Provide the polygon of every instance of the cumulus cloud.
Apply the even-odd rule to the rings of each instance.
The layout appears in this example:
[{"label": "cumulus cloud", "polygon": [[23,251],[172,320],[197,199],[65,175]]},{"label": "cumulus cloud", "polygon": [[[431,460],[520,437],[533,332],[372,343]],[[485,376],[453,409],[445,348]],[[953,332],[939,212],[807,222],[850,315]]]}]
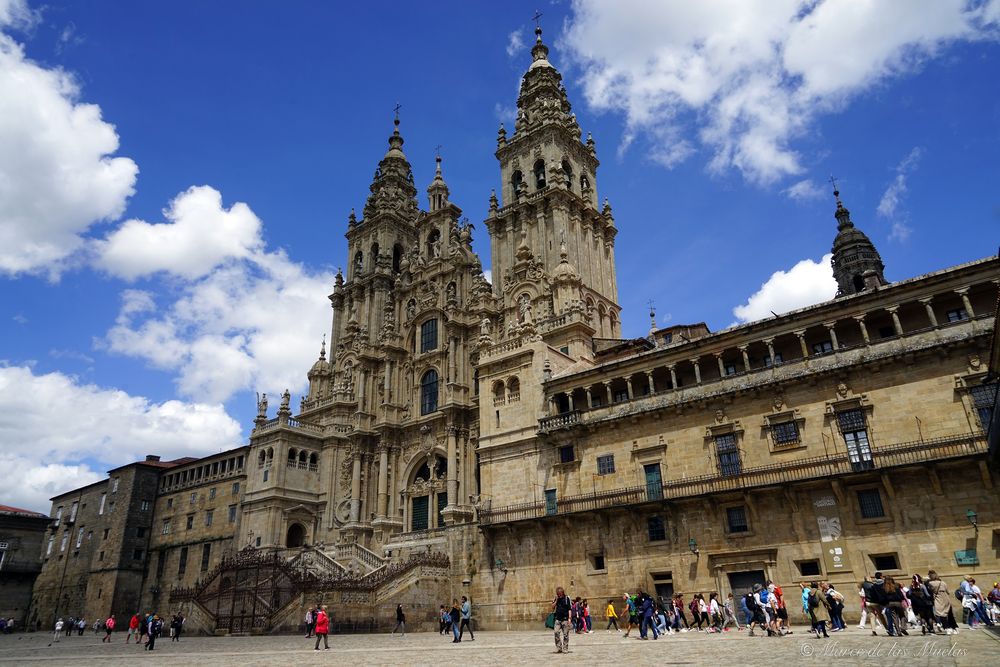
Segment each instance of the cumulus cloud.
[{"label": "cumulus cloud", "polygon": [[625,118],[624,146],[640,135],[646,136],[650,158],[671,167],[693,153],[696,145],[676,146],[687,136],[711,153],[709,171],[739,170],[750,182],[765,184],[803,172],[801,157],[793,142],[809,130],[818,114],[836,111],[856,95],[889,78],[907,74],[952,42],[996,36],[1000,0],[985,3],[962,0],[915,0],[907,3],[815,0],[704,0],[700,2],[627,0],[611,3],[594,0],[575,0],[564,38],[571,58],[579,64],[586,101],[595,109],[621,112]]},{"label": "cumulus cloud", "polygon": [[177,196],[162,214],[168,222],[155,224],[133,219],[125,222],[105,239],[96,243],[99,265],[113,274],[130,280],[163,271],[188,279],[200,278],[225,261],[249,257],[262,246],[260,220],[245,203],[237,203],[227,210],[223,207],[221,193],[208,186],[192,187]]},{"label": "cumulus cloud", "polygon": [[908,239],[912,232],[912,228],[907,224],[908,212],[902,209],[901,205],[908,190],[907,177],[915,171],[924,151],[919,147],[914,147],[900,162],[894,169],[895,175],[883,194],[877,207],[877,215],[894,220],[888,238],[895,241],[904,242]]},{"label": "cumulus cloud", "polygon": [[[289,259],[283,251],[268,251],[260,236],[261,222],[245,204],[239,203],[225,210],[219,192],[207,188],[193,188],[177,197],[165,217],[171,222],[153,225],[131,220],[108,238],[100,253],[104,267],[128,278],[163,272],[179,279],[166,287],[166,296],[139,289],[124,290],[116,323],[98,344],[116,353],[146,360],[155,367],[176,373],[177,390],[184,396],[210,402],[224,401],[241,390],[254,389],[277,393],[285,389],[298,390],[305,386],[305,371],[318,354],[320,336],[330,328],[328,297],[334,278],[329,271],[313,271]],[[154,243],[156,253],[143,255],[145,243]],[[128,256],[133,249],[146,259],[135,262]]]},{"label": "cumulus cloud", "polygon": [[[114,157],[120,145],[114,126],[103,120],[99,106],[80,102],[80,87],[72,75],[60,69],[46,68],[27,58],[21,45],[5,32],[0,33],[0,274],[41,273],[56,279],[64,266],[63,260],[82,245],[81,235],[95,222],[119,218],[133,192],[138,168],[128,157]],[[30,23],[35,17],[22,1],[0,0],[0,31]]]},{"label": "cumulus cloud", "polygon": [[509,57],[514,57],[519,54],[523,53],[525,45],[524,38],[524,32],[521,28],[510,33],[508,37],[508,42],[506,48],[506,52]]},{"label": "cumulus cloud", "polygon": [[187,456],[203,456],[207,453],[240,445],[241,427],[221,406],[172,400],[159,403],[115,389],[86,384],[62,373],[36,374],[27,366],[0,366],[0,391],[4,404],[0,417],[0,467],[5,473],[4,502],[45,512],[49,509],[48,497],[67,489],[98,481],[107,469],[142,458],[146,454],[159,454],[165,459]]},{"label": "cumulus cloud", "polygon": [[832,254],[827,254],[818,263],[808,258],[797,263],[788,271],[778,270],[745,303],[734,308],[733,313],[739,322],[747,322],[772,317],[772,312],[779,314],[825,301],[831,299],[836,295],[837,285],[833,277],[831,265]]},{"label": "cumulus cloud", "polygon": [[828,194],[827,191],[812,180],[808,179],[804,179],[795,183],[783,191],[786,196],[795,201],[807,201],[819,199]]}]

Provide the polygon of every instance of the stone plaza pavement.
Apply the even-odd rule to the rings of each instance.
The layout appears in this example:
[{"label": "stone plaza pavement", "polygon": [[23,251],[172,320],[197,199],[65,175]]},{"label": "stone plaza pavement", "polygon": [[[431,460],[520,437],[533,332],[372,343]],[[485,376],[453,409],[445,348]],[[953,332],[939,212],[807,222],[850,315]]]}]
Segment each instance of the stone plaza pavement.
[{"label": "stone plaza pavement", "polygon": [[114,644],[104,644],[90,631],[82,637],[64,637],[49,646],[51,635],[40,633],[0,636],[0,665],[27,665],[51,663],[110,666],[152,662],[165,665],[221,666],[318,664],[397,665],[547,665],[561,662],[599,665],[628,664],[722,665],[746,663],[748,654],[757,664],[812,665],[975,665],[1000,664],[1000,637],[988,631],[963,630],[956,636],[875,637],[854,627],[820,641],[799,631],[783,638],[747,637],[745,631],[714,635],[693,632],[669,636],[656,641],[623,640],[621,635],[598,630],[589,635],[570,634],[571,655],[556,655],[551,631],[478,632],[475,640],[455,644],[435,633],[410,633],[405,638],[382,635],[331,635],[329,651],[314,652],[312,641],[299,636],[251,637],[184,637],[180,642],[158,641],[155,654],[143,651],[141,646],[124,644],[124,633],[115,633]]}]

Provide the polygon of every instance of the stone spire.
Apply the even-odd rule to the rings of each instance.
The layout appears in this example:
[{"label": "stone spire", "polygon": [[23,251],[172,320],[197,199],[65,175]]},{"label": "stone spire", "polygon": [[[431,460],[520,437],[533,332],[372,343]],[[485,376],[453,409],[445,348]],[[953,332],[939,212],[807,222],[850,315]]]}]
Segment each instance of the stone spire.
[{"label": "stone spire", "polygon": [[563,85],[561,75],[548,59],[549,50],[542,40],[542,30],[538,26],[535,31],[536,41],[531,50],[532,62],[522,80],[517,105],[519,110],[516,131],[522,133],[550,123],[557,123],[564,126],[579,138],[580,131]]},{"label": "stone spire", "polygon": [[427,189],[429,204],[429,211],[432,212],[439,210],[447,205],[448,201],[449,190],[442,176],[442,159],[439,153],[436,157],[436,164],[435,175],[431,183]]},{"label": "stone spire", "polygon": [[878,252],[871,240],[861,231],[856,228],[850,217],[850,212],[842,203],[839,190],[835,189],[836,210],[835,215],[838,231],[832,246],[832,262],[833,273],[838,285],[837,296],[853,294],[870,289],[875,289],[887,283],[884,277],[884,265]]},{"label": "stone spire", "polygon": [[398,115],[394,120],[394,129],[388,140],[389,148],[376,169],[370,189],[370,193],[363,210],[363,222],[381,214],[391,214],[409,221],[415,219],[418,210],[411,166],[402,149],[404,140],[399,130],[400,121]]}]

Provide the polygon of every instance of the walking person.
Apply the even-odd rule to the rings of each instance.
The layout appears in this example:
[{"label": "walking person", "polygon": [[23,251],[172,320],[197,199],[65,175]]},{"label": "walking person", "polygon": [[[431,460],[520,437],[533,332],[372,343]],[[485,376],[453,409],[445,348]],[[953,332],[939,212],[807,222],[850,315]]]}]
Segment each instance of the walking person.
[{"label": "walking person", "polygon": [[162,622],[160,618],[157,614],[154,614],[152,620],[147,624],[148,640],[144,650],[153,651],[155,646],[155,642],[162,630]]},{"label": "walking person", "polygon": [[459,633],[461,613],[457,599],[453,599],[453,603],[449,613],[451,621],[450,625],[453,637],[453,643],[460,643],[460,638]]},{"label": "walking person", "polygon": [[395,635],[396,631],[401,631],[401,636],[405,638],[405,615],[402,604],[397,604],[396,611],[396,625],[391,634]]},{"label": "walking person", "polygon": [[84,618],[80,618],[77,622],[78,636],[83,636],[84,632],[86,628],[86,623]]},{"label": "walking person", "polygon": [[901,586],[890,576],[886,576],[884,580],[883,587],[885,594],[885,610],[884,612],[895,631],[895,636],[908,635],[907,628],[907,617],[904,604],[905,598]]},{"label": "walking person", "polygon": [[636,604],[634,598],[627,593],[624,593],[622,597],[626,605],[625,614],[626,631],[623,637],[626,640],[630,635],[631,629],[637,626],[637,613]]},{"label": "walking person", "polygon": [[439,634],[443,635],[450,630],[451,620],[450,615],[445,605],[441,605],[439,612]]},{"label": "walking person", "polygon": [[53,642],[59,642],[65,624],[62,618],[58,618],[54,626]]},{"label": "walking person", "polygon": [[954,617],[951,599],[951,595],[947,586],[939,577],[936,571],[930,570],[927,576],[926,586],[933,600],[933,614],[937,624],[945,634],[950,635],[957,633],[957,624]]},{"label": "walking person", "polygon": [[846,625],[843,620],[844,598],[842,594],[835,590],[833,585],[825,582],[821,584],[821,588],[828,602],[831,619],[832,632],[838,632],[846,629]]},{"label": "walking person", "polygon": [[723,630],[728,632],[728,626],[734,623],[739,631],[743,629],[735,610],[734,605],[734,598],[732,592],[730,592],[723,604],[723,611],[725,619],[723,625]]},{"label": "walking person", "polygon": [[909,598],[911,603],[911,607],[921,627],[922,636],[928,633],[934,634],[933,607],[933,598],[923,580],[919,574],[914,574],[912,578],[909,593]]},{"label": "walking person", "polygon": [[617,622],[618,616],[614,606],[613,599],[609,599],[607,605],[605,614],[608,621],[606,631],[609,632],[613,625],[617,633],[622,633]]},{"label": "walking person", "polygon": [[306,612],[304,616],[304,623],[306,627],[307,635],[306,633],[305,638],[311,638],[315,627],[315,619],[316,607],[310,607]]},{"label": "walking person", "polygon": [[179,613],[174,614],[171,620],[170,627],[171,631],[170,633],[172,642],[179,642],[182,631],[184,620],[183,615]]},{"label": "walking person", "polygon": [[647,631],[651,630],[653,635],[653,639],[657,640],[659,635],[653,617],[653,603],[652,598],[640,590],[641,608],[642,615],[640,629],[640,638],[644,640],[648,640]]},{"label": "walking person", "polygon": [[315,615],[315,620],[314,631],[316,640],[314,650],[319,650],[320,640],[322,639],[324,646],[324,650],[329,650],[328,640],[329,626],[329,617],[326,610],[326,605],[321,605]]},{"label": "walking person", "polygon": [[106,642],[111,644],[112,638],[111,640],[112,633],[115,627],[116,623],[114,615],[112,613],[104,622],[106,635],[102,639],[102,643]]},{"label": "walking person", "polygon": [[876,572],[874,579],[867,576],[861,586],[864,592],[865,608],[868,616],[872,621],[872,635],[877,636],[876,627],[879,622],[883,625],[890,636],[894,634],[890,616],[884,614],[885,595],[884,582],[881,572]]},{"label": "walking person", "polygon": [[557,587],[556,592],[556,596],[551,605],[554,615],[554,636],[557,653],[569,653],[569,631],[572,619],[570,618],[572,604],[570,599],[565,593],[563,587]]},{"label": "walking person", "polygon": [[125,643],[128,644],[134,635],[135,638],[135,643],[139,643],[140,639],[139,628],[140,622],[138,613],[134,613],[129,621],[128,630]]},{"label": "walking person", "polygon": [[464,635],[464,631],[468,629],[470,636],[470,642],[475,640],[471,625],[471,604],[466,596],[462,596],[461,615],[461,620],[459,636],[460,642]]},{"label": "walking person", "polygon": [[829,638],[826,627],[830,620],[828,605],[826,598],[820,590],[817,582],[810,582],[809,591],[807,601],[809,612],[810,621],[813,626],[815,635],[817,637]]}]

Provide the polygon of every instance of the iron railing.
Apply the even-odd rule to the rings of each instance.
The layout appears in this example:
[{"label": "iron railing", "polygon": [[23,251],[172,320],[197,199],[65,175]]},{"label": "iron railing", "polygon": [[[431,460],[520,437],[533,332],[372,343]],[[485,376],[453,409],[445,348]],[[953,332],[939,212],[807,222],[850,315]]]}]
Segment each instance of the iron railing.
[{"label": "iron railing", "polygon": [[[557,498],[554,510],[543,501],[527,502],[480,510],[479,521],[482,526],[609,508],[623,507],[658,501],[701,496],[717,493],[772,486],[813,479],[843,476],[857,471],[846,451],[833,454],[806,458],[743,469],[738,475],[723,475],[716,473],[664,481],[661,488],[647,484]],[[985,436],[980,433],[929,439],[892,445],[872,450],[870,463],[864,467],[869,471],[984,454],[987,448]]]}]

